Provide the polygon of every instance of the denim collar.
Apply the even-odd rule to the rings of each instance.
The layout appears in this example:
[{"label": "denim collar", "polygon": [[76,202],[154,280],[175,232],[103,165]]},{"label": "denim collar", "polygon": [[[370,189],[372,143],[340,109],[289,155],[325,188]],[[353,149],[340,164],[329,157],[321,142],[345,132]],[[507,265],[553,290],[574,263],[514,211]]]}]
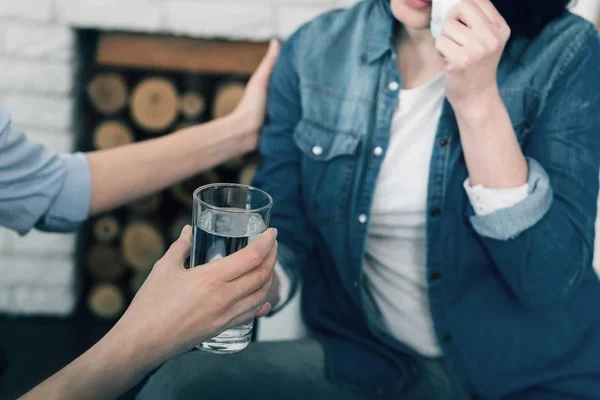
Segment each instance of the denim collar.
[{"label": "denim collar", "polygon": [[391,11],[389,0],[372,0],[377,3],[371,10],[367,25],[369,30],[365,42],[365,48],[363,54],[363,60],[369,63],[376,61],[384,55],[388,51],[393,51],[395,20]]}]

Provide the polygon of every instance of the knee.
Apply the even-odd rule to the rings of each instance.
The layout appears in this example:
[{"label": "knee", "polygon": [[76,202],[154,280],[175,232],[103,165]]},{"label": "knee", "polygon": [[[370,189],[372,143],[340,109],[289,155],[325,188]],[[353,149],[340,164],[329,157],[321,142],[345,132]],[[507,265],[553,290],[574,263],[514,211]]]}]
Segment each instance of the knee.
[{"label": "knee", "polygon": [[167,362],[152,374],[137,396],[138,399],[145,400],[158,400],[201,398],[211,398],[210,393],[218,384],[219,377],[223,378],[223,374],[218,372],[220,362],[213,363],[208,360],[202,360],[204,353],[198,352],[190,352],[175,358]]}]

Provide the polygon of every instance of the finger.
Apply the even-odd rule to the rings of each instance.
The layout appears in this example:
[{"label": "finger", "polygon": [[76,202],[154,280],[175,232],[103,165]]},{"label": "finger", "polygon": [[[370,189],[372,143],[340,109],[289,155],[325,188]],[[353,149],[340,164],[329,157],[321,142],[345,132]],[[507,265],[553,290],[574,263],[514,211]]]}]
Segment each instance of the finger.
[{"label": "finger", "polygon": [[269,229],[245,248],[227,257],[207,264],[204,268],[213,269],[220,277],[221,281],[228,282],[233,280],[252,270],[261,266],[267,256],[275,245],[277,234],[277,229]]},{"label": "finger", "polygon": [[460,22],[456,20],[449,20],[444,24],[442,34],[446,37],[452,40],[457,44],[464,47],[468,45],[473,40],[471,36],[471,29],[466,26]]},{"label": "finger", "polygon": [[259,318],[265,316],[269,314],[272,308],[271,304],[268,302],[261,307],[261,308],[256,315],[256,318]]},{"label": "finger", "polygon": [[499,28],[501,28],[505,24],[505,20],[496,8],[491,2],[490,0],[472,0],[479,8],[487,18],[489,22]]},{"label": "finger", "polygon": [[233,321],[233,326],[239,325],[241,321],[247,321],[253,318],[261,311],[263,306],[266,302],[266,298],[268,293],[269,288],[265,286],[237,302],[230,307],[227,313],[227,321]]},{"label": "finger", "polygon": [[[476,0],[470,0],[463,3],[454,11],[456,12],[455,19],[450,20],[444,25],[444,29],[448,31],[448,36],[450,36],[458,34],[457,24],[461,24],[459,20],[466,24],[469,31],[469,37],[459,39],[463,41],[467,43],[459,43],[468,49],[472,58],[480,58],[485,55],[486,51],[496,51],[503,43],[502,39],[510,35],[510,30],[504,22],[503,29],[499,29],[490,22],[478,5],[472,2]],[[475,14],[479,15],[478,19],[473,16],[468,18],[460,16],[469,14],[473,9]],[[470,21],[479,21],[482,23],[464,22],[468,19]],[[463,35],[466,32],[462,30]]]},{"label": "finger", "polygon": [[465,53],[463,48],[455,42],[449,38],[445,36],[441,36],[436,42],[435,46],[437,50],[445,59],[447,64],[446,69],[448,71],[452,71],[456,69],[463,68],[468,64],[468,57]]},{"label": "finger", "polygon": [[191,226],[187,225],[182,229],[182,231],[179,238],[172,244],[167,252],[163,258],[168,259],[177,265],[182,266],[189,255],[191,247],[192,239],[192,230]]},{"label": "finger", "polygon": [[272,39],[270,43],[266,54],[263,58],[261,62],[256,70],[252,76],[250,80],[250,84],[256,83],[266,88],[268,84],[270,76],[276,62],[280,49],[280,45],[278,40]]},{"label": "finger", "polygon": [[275,245],[265,259],[260,267],[256,268],[253,270],[228,283],[234,289],[230,289],[228,293],[231,293],[233,302],[238,301],[266,285],[271,286],[273,277],[273,273],[277,258],[277,246]]},{"label": "finger", "polygon": [[227,329],[238,326],[243,325],[245,325],[257,318],[257,315],[255,310],[248,312],[233,319],[227,324]]},{"label": "finger", "polygon": [[479,7],[470,0],[465,0],[458,5],[458,6],[454,8],[450,15],[449,19],[458,21],[463,23],[474,30],[478,32],[489,30],[489,26],[491,23]]},{"label": "finger", "polygon": [[266,315],[271,311],[271,307],[270,303],[265,303],[257,313],[256,310],[252,310],[231,320],[228,327],[232,327],[246,324],[255,319],[260,318]]}]

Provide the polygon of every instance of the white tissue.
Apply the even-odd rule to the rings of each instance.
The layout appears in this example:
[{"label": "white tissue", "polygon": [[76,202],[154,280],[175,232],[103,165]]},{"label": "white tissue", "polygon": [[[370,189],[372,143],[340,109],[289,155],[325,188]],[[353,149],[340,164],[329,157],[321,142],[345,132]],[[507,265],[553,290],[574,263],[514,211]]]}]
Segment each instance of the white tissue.
[{"label": "white tissue", "polygon": [[435,39],[439,38],[442,33],[443,25],[450,15],[451,11],[463,0],[432,0],[432,10],[431,31],[434,38]]}]

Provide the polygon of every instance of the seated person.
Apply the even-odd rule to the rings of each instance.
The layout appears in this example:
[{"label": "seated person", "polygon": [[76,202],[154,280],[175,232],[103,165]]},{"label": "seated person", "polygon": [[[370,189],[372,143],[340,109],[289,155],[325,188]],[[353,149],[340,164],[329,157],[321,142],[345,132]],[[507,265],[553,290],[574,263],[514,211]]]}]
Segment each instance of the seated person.
[{"label": "seated person", "polygon": [[463,0],[444,23],[442,35],[435,41],[430,32],[431,2],[426,0],[369,0],[348,9],[330,12],[300,28],[285,44],[271,79],[268,118],[261,140],[264,161],[254,183],[274,196],[272,225],[279,229],[279,262],[282,268],[275,289],[292,294],[300,281],[303,285],[302,314],[315,339],[284,343],[258,343],[231,358],[191,352],[169,362],[152,377],[140,397],[161,399],[180,398],[360,399],[364,398],[423,399],[593,399],[600,394],[600,312],[600,282],[592,267],[600,153],[600,42],[595,27],[565,10],[568,0]]}]

